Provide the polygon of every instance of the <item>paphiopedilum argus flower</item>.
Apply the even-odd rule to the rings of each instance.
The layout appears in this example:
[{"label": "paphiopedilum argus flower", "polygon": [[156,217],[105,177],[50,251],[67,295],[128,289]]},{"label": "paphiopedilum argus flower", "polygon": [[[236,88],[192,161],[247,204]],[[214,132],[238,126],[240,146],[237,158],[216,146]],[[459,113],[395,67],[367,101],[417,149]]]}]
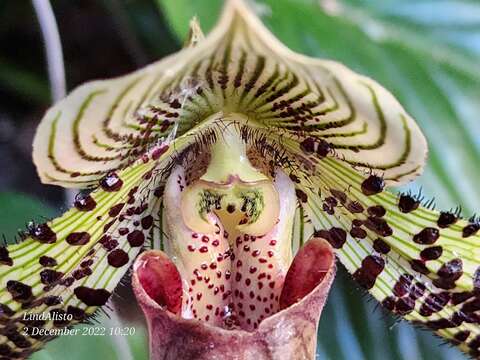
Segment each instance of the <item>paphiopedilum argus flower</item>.
[{"label": "paphiopedilum argus flower", "polygon": [[[39,349],[51,336],[29,335],[29,328],[56,329],[84,321],[108,301],[123,276],[132,268],[132,286],[149,325],[151,359],[308,359],[314,357],[318,320],[335,273],[335,258],[346,267],[356,281],[392,313],[436,332],[476,358],[479,354],[480,226],[476,219],[463,220],[458,213],[433,211],[422,205],[417,196],[390,193],[385,187],[407,183],[422,172],[427,153],[427,144],[421,130],[391,94],[374,81],[332,61],[313,59],[290,51],[271,34],[241,0],[229,0],[216,28],[205,38],[195,20],[183,51],[121,78],[86,83],[50,109],[40,123],[34,142],[34,161],[43,182],[78,189],[92,189],[79,194],[71,210],[47,223],[30,225],[21,243],[0,248],[0,357],[22,358]],[[26,313],[54,314],[50,320],[25,320]]]}]

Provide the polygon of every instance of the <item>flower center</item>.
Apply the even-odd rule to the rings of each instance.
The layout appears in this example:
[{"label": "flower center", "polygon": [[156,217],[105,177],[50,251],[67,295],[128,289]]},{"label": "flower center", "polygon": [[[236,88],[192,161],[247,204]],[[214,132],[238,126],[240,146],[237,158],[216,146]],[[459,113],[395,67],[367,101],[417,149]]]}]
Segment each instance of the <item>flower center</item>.
[{"label": "flower center", "polygon": [[168,238],[165,250],[175,264],[181,276],[183,290],[181,312],[182,317],[197,319],[226,328],[256,329],[261,321],[279,310],[280,297],[287,271],[292,259],[291,248],[291,238],[296,199],[293,183],[280,169],[270,178],[252,165],[247,155],[247,150],[238,133],[233,127],[229,127],[211,148],[210,161],[205,172],[198,180],[188,185],[185,180],[185,170],[181,165],[173,170],[166,184],[164,197],[165,221]]}]

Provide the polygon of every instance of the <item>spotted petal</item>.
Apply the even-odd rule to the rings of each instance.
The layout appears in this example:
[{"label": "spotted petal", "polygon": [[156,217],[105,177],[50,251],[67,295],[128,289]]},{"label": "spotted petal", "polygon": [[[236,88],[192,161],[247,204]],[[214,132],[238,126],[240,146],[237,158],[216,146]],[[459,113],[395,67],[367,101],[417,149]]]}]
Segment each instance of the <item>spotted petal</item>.
[{"label": "spotted petal", "polygon": [[[111,172],[100,181],[98,189],[87,195],[79,195],[75,201],[74,207],[58,218],[43,224],[31,224],[25,234],[25,239],[21,243],[0,249],[0,334],[0,347],[3,355],[24,357],[37,349],[52,336],[39,336],[31,331],[47,331],[86,320],[100,306],[105,305],[111,294],[143,246],[149,246],[160,225],[159,211],[162,191],[158,181],[161,177],[161,170],[169,163],[173,149],[169,149],[157,160],[154,151],[123,171]],[[42,320],[34,318],[40,314],[57,314],[52,319]]]},{"label": "spotted petal", "polygon": [[[338,258],[360,285],[368,290],[386,309],[415,323],[429,328],[474,356],[478,356],[480,333],[479,322],[480,254],[478,250],[480,246],[480,225],[475,218],[468,220],[460,218],[458,212],[438,212],[423,206],[418,198],[408,194],[396,195],[384,190],[384,182],[381,175],[362,175],[342,159],[324,158],[311,169],[292,169],[291,176],[298,178],[297,190],[301,212],[306,223],[294,246],[302,246],[302,241],[313,233],[328,240],[336,250]],[[296,143],[290,141],[289,149],[306,162],[311,155],[300,149]]]}]

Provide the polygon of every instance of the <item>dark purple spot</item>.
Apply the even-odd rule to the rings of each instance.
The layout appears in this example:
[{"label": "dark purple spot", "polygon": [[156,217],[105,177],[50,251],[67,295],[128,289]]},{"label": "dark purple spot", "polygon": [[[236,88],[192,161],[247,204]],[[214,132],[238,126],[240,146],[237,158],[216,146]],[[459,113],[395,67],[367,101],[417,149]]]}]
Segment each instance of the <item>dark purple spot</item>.
[{"label": "dark purple spot", "polygon": [[326,203],[323,203],[322,208],[326,213],[330,215],[334,215],[335,211],[334,207],[333,207]]},{"label": "dark purple spot", "polygon": [[373,246],[374,250],[382,254],[387,254],[389,253],[391,249],[390,245],[383,240],[379,238],[378,238],[374,241]]},{"label": "dark purple spot", "polygon": [[398,299],[395,305],[395,312],[398,314],[403,316],[413,311],[415,306],[415,300],[409,297],[406,297]]},{"label": "dark purple spot", "polygon": [[93,263],[93,259],[89,259],[87,260],[86,260],[82,262],[81,261],[80,267],[85,268],[91,266]]},{"label": "dark purple spot", "polygon": [[446,292],[440,293],[434,293],[430,294],[425,298],[424,302],[420,308],[420,314],[427,317],[434,313],[436,313],[440,311],[446,306],[450,299],[450,295]]},{"label": "dark purple spot", "polygon": [[341,248],[346,241],[346,233],[343,229],[335,227],[332,227],[329,232],[331,239],[331,243],[334,248]]},{"label": "dark purple spot", "polygon": [[476,270],[473,277],[473,285],[475,290],[480,290],[480,265]]},{"label": "dark purple spot", "polygon": [[87,276],[82,269],[78,269],[74,271],[73,271],[72,275],[75,280],[79,280],[85,277],[86,276]]},{"label": "dark purple spot", "polygon": [[31,344],[24,336],[20,334],[16,328],[17,327],[6,327],[3,331],[3,335],[9,340],[15,344],[18,348],[27,348],[31,346]]},{"label": "dark purple spot", "polygon": [[437,330],[448,328],[452,328],[457,326],[449,319],[443,318],[444,319],[433,320],[426,322],[425,325],[432,329],[436,331]]},{"label": "dark purple spot", "polygon": [[128,196],[130,198],[134,198],[134,196],[138,190],[139,188],[140,187],[136,186],[134,187],[129,191]]},{"label": "dark purple spot", "polygon": [[461,277],[463,273],[462,268],[463,270],[463,265],[461,259],[456,258],[446,263],[437,271],[437,275],[442,278],[449,279],[454,281]]},{"label": "dark purple spot", "polygon": [[134,211],[135,214],[138,215],[142,214],[146,210],[148,209],[148,204],[146,203],[142,205],[135,208]]},{"label": "dark purple spot", "polygon": [[375,205],[377,206],[370,206],[367,210],[368,214],[373,217],[383,217],[386,213],[386,211],[384,207],[380,205]]},{"label": "dark purple spot", "polygon": [[116,221],[117,220],[112,220],[112,221],[106,224],[103,229],[103,232],[106,233],[109,229]]},{"label": "dark purple spot", "polygon": [[454,214],[447,212],[441,212],[437,221],[438,226],[441,228],[446,228],[455,223],[458,219]]},{"label": "dark purple spot", "polygon": [[53,267],[57,265],[57,261],[54,258],[46,256],[41,256],[39,259],[39,263],[44,267]]},{"label": "dark purple spot", "polygon": [[117,268],[121,267],[128,263],[129,259],[128,255],[125,251],[120,249],[117,249],[110,252],[107,257],[109,265],[110,265]]},{"label": "dark purple spot", "polygon": [[60,308],[54,308],[56,309],[51,309],[50,312],[49,312],[54,320],[53,322],[54,326],[59,327],[64,327],[69,324],[69,320],[66,319],[66,315],[67,315],[66,311]]},{"label": "dark purple spot", "polygon": [[71,245],[76,246],[80,246],[84,245],[88,243],[90,239],[90,234],[86,232],[73,232],[75,233],[70,233],[66,238],[66,242]]},{"label": "dark purple spot", "polygon": [[461,259],[453,259],[442,266],[437,272],[439,278],[434,280],[433,283],[437,287],[448,290],[455,288],[455,281],[462,276],[463,272],[463,267]]},{"label": "dark purple spot", "polygon": [[77,307],[72,306],[68,306],[67,310],[67,314],[72,315],[73,319],[77,321],[81,321],[85,319],[86,317],[85,311]]},{"label": "dark purple spot", "polygon": [[417,281],[411,288],[410,291],[409,296],[413,299],[415,300],[418,299],[424,295],[426,288],[426,286],[422,283]]},{"label": "dark purple spot", "polygon": [[352,222],[352,225],[356,227],[360,227],[362,226],[364,222],[363,221],[358,219],[354,219]]},{"label": "dark purple spot", "polygon": [[181,103],[177,100],[179,99],[174,99],[171,103],[170,101],[170,106],[175,109],[177,109],[181,108]]},{"label": "dark purple spot", "polygon": [[435,260],[441,257],[443,250],[444,249],[440,246],[432,246],[434,247],[429,247],[422,250],[420,254],[421,258],[426,261],[431,260]]},{"label": "dark purple spot", "polygon": [[152,153],[152,159],[155,160],[159,159],[161,156],[162,155],[168,150],[169,146],[167,145],[163,145],[163,146],[155,148]]},{"label": "dark purple spot", "polygon": [[[480,335],[477,335],[471,342],[470,340],[469,347],[471,347],[473,349],[478,349],[480,346]],[[475,356],[476,358],[479,356]]]},{"label": "dark purple spot", "polygon": [[409,195],[401,195],[399,199],[399,201],[398,205],[401,212],[405,213],[409,213],[415,210],[419,207],[420,203],[420,202],[411,196]]},{"label": "dark purple spot", "polygon": [[413,241],[416,243],[424,245],[430,245],[436,242],[440,236],[440,232],[437,228],[427,227],[421,231],[413,237]]},{"label": "dark purple spot", "polygon": [[367,289],[371,289],[374,285],[377,277],[383,271],[385,263],[382,257],[374,255],[370,255],[365,258],[362,261],[361,267],[354,272],[353,277],[361,286]]},{"label": "dark purple spot", "polygon": [[442,289],[449,290],[456,288],[455,281],[447,278],[439,278],[432,281],[432,283],[437,287]]},{"label": "dark purple spot", "polygon": [[478,312],[476,311],[480,310],[480,298],[476,297],[462,305],[461,310],[462,312],[470,314],[471,313]]},{"label": "dark purple spot", "polygon": [[369,196],[377,194],[383,191],[383,189],[385,185],[383,178],[380,177],[375,175],[370,175],[368,178],[363,181],[361,185],[361,189],[364,195]]},{"label": "dark purple spot", "polygon": [[1,358],[5,360],[8,359],[13,358],[12,353],[12,349],[6,344],[0,344],[0,356],[5,356],[5,358]]},{"label": "dark purple spot", "polygon": [[353,227],[350,231],[350,235],[355,238],[358,239],[363,239],[367,237],[367,232],[363,229],[359,227]]},{"label": "dark purple spot", "polygon": [[330,206],[332,207],[336,207],[338,204],[338,203],[337,199],[331,196],[325,198],[325,202]]},{"label": "dark purple spot", "polygon": [[464,239],[465,238],[475,235],[480,229],[480,224],[474,223],[475,224],[470,224],[464,227],[462,231],[462,235]]},{"label": "dark purple spot", "polygon": [[322,139],[321,138],[317,144],[317,148],[316,151],[317,155],[321,158],[326,157],[329,153],[331,149],[330,145],[329,143]]},{"label": "dark purple spot", "polygon": [[115,172],[109,172],[105,177],[100,180],[100,185],[102,189],[108,192],[114,192],[120,190],[123,184],[123,182],[118,176]]},{"label": "dark purple spot", "polygon": [[456,327],[461,325],[463,322],[468,320],[469,318],[469,316],[460,311],[456,312],[454,312],[450,319],[455,325]]},{"label": "dark purple spot", "polygon": [[72,285],[74,281],[74,278],[70,277],[66,277],[68,278],[64,278],[61,283],[63,286],[68,287]]},{"label": "dark purple spot", "polygon": [[77,297],[79,299],[87,305],[90,306],[104,306],[110,296],[110,292],[104,289],[94,289],[84,286],[80,286],[74,289],[74,293]]},{"label": "dark purple spot", "polygon": [[7,283],[7,290],[11,295],[14,300],[22,303],[26,303],[31,301],[33,297],[32,291],[31,287],[18,281],[13,280],[9,280]]},{"label": "dark purple spot", "polygon": [[391,296],[387,296],[382,302],[382,306],[386,308],[387,310],[392,311],[394,310],[395,306],[395,298]]},{"label": "dark purple spot", "polygon": [[1,359],[7,360],[5,359],[8,359],[13,358],[12,353],[12,351],[9,345],[5,344],[0,344],[0,356],[5,357]]},{"label": "dark purple spot", "polygon": [[469,336],[470,335],[470,331],[466,330],[464,331],[457,332],[454,336],[454,339],[460,342],[465,342]]},{"label": "dark purple spot", "polygon": [[341,203],[343,204],[346,203],[347,199],[347,197],[345,193],[341,191],[333,189],[330,190],[330,191],[333,196]]},{"label": "dark purple spot", "polygon": [[51,285],[57,283],[61,278],[64,274],[62,272],[58,272],[54,270],[50,269],[45,269],[40,272],[40,278],[42,283],[46,285]]},{"label": "dark purple spot", "polygon": [[453,293],[451,297],[451,301],[453,305],[457,305],[466,301],[471,298],[475,295],[473,292],[458,292],[454,293]]},{"label": "dark purple spot", "polygon": [[50,295],[43,298],[43,303],[48,306],[53,306],[58,305],[62,302],[62,298],[59,296]]},{"label": "dark purple spot", "polygon": [[113,238],[109,235],[103,235],[98,241],[99,243],[103,245],[104,244]]},{"label": "dark purple spot", "polygon": [[107,252],[112,250],[116,248],[119,244],[117,240],[112,239],[102,244],[102,245]]},{"label": "dark purple spot", "polygon": [[364,211],[364,207],[357,201],[352,201],[347,204],[346,207],[348,211],[354,214],[361,213]]},{"label": "dark purple spot", "polygon": [[6,247],[0,247],[0,264],[11,266],[13,265],[13,260],[10,258],[8,250]]},{"label": "dark purple spot", "polygon": [[306,153],[313,153],[315,150],[315,139],[311,137],[308,137],[300,143],[300,149]]},{"label": "dark purple spot", "polygon": [[74,205],[79,211],[83,211],[88,212],[86,211],[91,211],[96,208],[96,203],[94,199],[89,195],[84,195],[86,196],[78,196],[75,198]]},{"label": "dark purple spot", "polygon": [[409,263],[412,269],[413,270],[422,274],[427,275],[430,273],[423,260],[414,259],[409,262]]},{"label": "dark purple spot", "polygon": [[409,274],[402,274],[399,279],[395,284],[393,288],[393,292],[395,296],[400,297],[402,297],[410,293],[412,286],[412,284],[413,276]]},{"label": "dark purple spot", "polygon": [[7,305],[0,303],[0,320],[3,319],[11,317],[16,313],[7,306]]},{"label": "dark purple spot", "polygon": [[321,230],[315,231],[314,236],[323,238],[324,239],[328,241],[334,248],[338,249],[342,247],[346,241],[347,235],[345,231],[343,229],[334,227],[329,230]]},{"label": "dark purple spot", "polygon": [[33,239],[38,241],[42,243],[46,243],[48,244],[53,243],[57,241],[56,235],[47,224],[40,224],[38,225],[33,227],[29,229],[29,234]]},{"label": "dark purple spot", "polygon": [[153,224],[153,217],[150,215],[145,216],[147,217],[142,218],[141,222],[142,228],[146,230],[150,228]]},{"label": "dark purple spot", "polygon": [[138,247],[143,245],[145,238],[145,237],[142,231],[138,230],[135,230],[128,234],[127,239],[131,247]]},{"label": "dark purple spot", "polygon": [[125,204],[124,203],[120,203],[111,207],[109,211],[109,216],[112,217],[116,217],[121,211]]},{"label": "dark purple spot", "polygon": [[384,237],[385,237],[389,236],[393,234],[393,230],[383,218],[372,217],[368,217],[368,218],[364,223],[365,226],[370,230],[374,232],[378,235]]},{"label": "dark purple spot", "polygon": [[308,199],[308,196],[303,191],[299,189],[295,189],[295,192],[297,197],[301,202],[306,203],[307,203]]},{"label": "dark purple spot", "polygon": [[[292,173],[290,173],[289,176],[290,180],[292,180],[292,182],[299,184],[301,182],[299,177]],[[227,210],[228,212],[228,208],[227,206]],[[233,209],[232,213],[234,211]],[[233,203],[232,205],[234,206]]]},{"label": "dark purple spot", "polygon": [[162,197],[164,192],[164,186],[160,186],[154,190],[154,196],[158,198]]}]

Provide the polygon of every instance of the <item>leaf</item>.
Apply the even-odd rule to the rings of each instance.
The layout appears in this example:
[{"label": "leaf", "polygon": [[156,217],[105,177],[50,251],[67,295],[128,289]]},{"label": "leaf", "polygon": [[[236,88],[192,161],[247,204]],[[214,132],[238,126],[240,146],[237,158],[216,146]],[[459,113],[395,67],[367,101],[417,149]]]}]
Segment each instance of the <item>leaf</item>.
[{"label": "leaf", "polygon": [[[309,55],[333,59],[373,78],[393,92],[403,105],[417,120],[425,134],[430,146],[429,160],[424,175],[404,189],[418,190],[422,185],[428,198],[435,194],[437,203],[444,209],[453,208],[460,204],[468,217],[480,201],[480,190],[477,185],[480,171],[476,165],[480,159],[480,132],[477,115],[479,110],[478,97],[480,82],[478,69],[479,51],[475,46],[480,26],[478,16],[480,5],[471,1],[358,1],[256,1],[266,14],[263,19],[273,32],[292,49]],[[393,344],[380,353],[390,353],[390,358],[412,358],[407,349],[417,348],[421,358],[462,358],[456,350],[438,349],[438,342],[418,331],[411,333],[405,325],[395,326],[393,331],[387,331],[388,327],[378,316],[358,317],[365,305],[355,300],[347,313],[350,321],[342,328],[343,332],[324,344],[322,335],[331,332],[330,322],[324,319],[346,316],[327,312],[321,322],[319,350],[326,351],[328,358],[340,359],[348,357],[353,352],[335,353],[328,350],[333,348],[342,349],[341,342],[345,336],[353,342],[344,345],[360,351],[358,358],[378,358],[377,347],[368,346],[375,340],[375,344]],[[214,13],[219,7],[219,1],[158,0],[159,4],[169,19],[172,27],[180,39],[184,39],[189,18],[197,14],[204,31],[208,32]],[[351,303],[351,295],[343,293],[337,298],[346,298]],[[330,310],[338,313],[335,305]],[[201,9],[209,9],[207,14]]]},{"label": "leaf", "polygon": [[0,83],[3,87],[7,88],[26,100],[35,102],[41,105],[49,104],[48,103],[50,99],[48,85],[45,79],[41,78],[34,73],[15,64],[10,63],[1,58],[0,59]]},{"label": "leaf", "polygon": [[204,33],[208,33],[215,24],[218,19],[218,15],[222,7],[223,1],[221,0],[211,0],[196,2],[189,0],[181,0],[177,1],[173,0],[157,0],[157,2],[160,6],[161,10],[165,12],[166,17],[169,24],[181,43],[186,39],[189,29],[188,25],[193,16],[197,16],[200,20],[200,24]]}]

